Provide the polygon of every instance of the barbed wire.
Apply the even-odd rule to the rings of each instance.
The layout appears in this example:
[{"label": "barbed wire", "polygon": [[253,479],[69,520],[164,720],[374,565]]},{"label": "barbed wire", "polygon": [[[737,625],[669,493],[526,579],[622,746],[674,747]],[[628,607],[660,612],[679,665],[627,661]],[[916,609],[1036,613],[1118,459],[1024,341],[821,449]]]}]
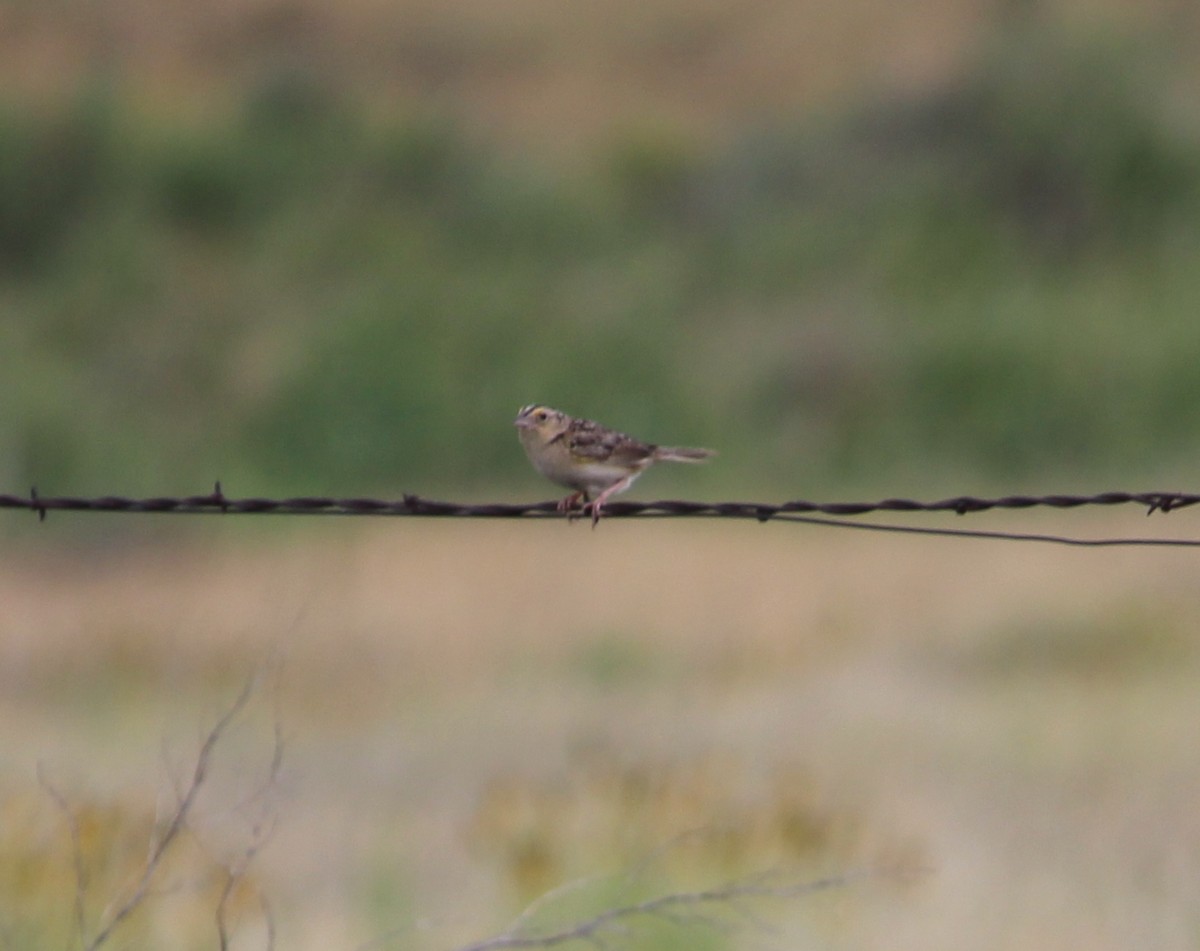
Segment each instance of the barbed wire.
[{"label": "barbed wire", "polygon": [[[1068,536],[910,526],[858,521],[852,517],[875,513],[949,513],[964,515],[995,510],[1070,509],[1092,506],[1137,505],[1146,508],[1146,514],[1171,512],[1200,503],[1200,495],[1176,492],[1112,492],[1089,495],[1011,495],[994,498],[960,496],[929,502],[894,497],[873,502],[818,502],[795,500],[775,504],[751,502],[704,502],[676,500],[610,502],[604,509],[604,518],[672,517],[752,519],[760,522],[783,521],[891,532],[1045,542],[1089,546],[1136,545],[1200,547],[1200,540],[1171,538],[1076,538]],[[21,509],[35,512],[42,521],[52,511],[126,513],[253,515],[314,515],[475,518],[564,518],[556,501],[528,503],[455,503],[406,494],[395,500],[307,496],[277,499],[256,497],[232,498],[225,494],[219,481],[210,494],[189,496],[132,498],[119,496],[84,497],[40,495],[34,487],[27,496],[0,495],[0,509]]]},{"label": "barbed wire", "polygon": [[[210,494],[179,497],[102,497],[40,496],[35,486],[28,496],[0,495],[0,508],[30,510],[44,518],[49,511],[129,512],[175,514],[227,514],[342,515],[492,518],[563,517],[556,501],[525,503],[458,503],[429,499],[407,493],[397,500],[354,497],[306,496],[277,499],[256,497],[232,498],[225,494],[219,481]],[[775,504],[751,502],[705,502],[674,500],[609,502],[604,509],[605,517],[728,517],[766,521],[786,515],[815,514],[845,517],[880,512],[969,514],[999,509],[1006,510],[1046,507],[1059,509],[1134,504],[1147,508],[1147,514],[1173,511],[1200,503],[1200,495],[1176,492],[1112,492],[1089,495],[1013,495],[991,498],[959,496],[931,502],[894,498],[871,502],[818,502],[795,500]]]}]

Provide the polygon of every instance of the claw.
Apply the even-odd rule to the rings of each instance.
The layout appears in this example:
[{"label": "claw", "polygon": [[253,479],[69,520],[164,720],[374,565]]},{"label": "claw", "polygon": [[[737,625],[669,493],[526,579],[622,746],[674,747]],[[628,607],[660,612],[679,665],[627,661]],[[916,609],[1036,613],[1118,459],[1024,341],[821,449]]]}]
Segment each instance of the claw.
[{"label": "claw", "polygon": [[[567,496],[559,501],[556,506],[558,511],[572,519],[575,517],[574,510],[582,498],[586,501],[586,492],[578,491]],[[585,504],[582,509],[586,510],[587,505]]]}]

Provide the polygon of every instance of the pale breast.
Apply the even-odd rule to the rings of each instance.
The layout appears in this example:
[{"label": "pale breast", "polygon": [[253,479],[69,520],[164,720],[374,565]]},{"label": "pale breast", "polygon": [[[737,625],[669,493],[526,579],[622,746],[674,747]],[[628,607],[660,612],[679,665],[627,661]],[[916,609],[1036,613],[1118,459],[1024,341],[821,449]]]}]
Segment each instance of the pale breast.
[{"label": "pale breast", "polygon": [[573,457],[565,447],[554,445],[538,451],[529,451],[528,455],[535,468],[545,477],[558,484],[577,491],[585,491],[592,497],[629,474],[628,468],[597,461],[586,461],[577,456]]},{"label": "pale breast", "polygon": [[573,487],[584,490],[593,496],[631,474],[629,468],[618,467],[601,463],[588,463],[576,466]]}]

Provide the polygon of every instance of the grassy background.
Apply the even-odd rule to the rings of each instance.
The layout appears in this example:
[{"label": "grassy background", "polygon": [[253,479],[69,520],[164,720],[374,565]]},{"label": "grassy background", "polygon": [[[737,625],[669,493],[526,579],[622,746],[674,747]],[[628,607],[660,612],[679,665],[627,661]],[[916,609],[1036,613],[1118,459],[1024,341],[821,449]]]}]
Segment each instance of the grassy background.
[{"label": "grassy background", "polygon": [[[1195,109],[1181,92],[1189,63],[1167,20],[1148,17],[1137,32],[1072,29],[1049,13],[978,19],[977,40],[923,85],[866,81],[818,101],[801,89],[747,112],[742,98],[691,122],[661,119],[664,80],[651,82],[640,112],[624,99],[579,102],[578,135],[552,149],[495,103],[493,128],[456,101],[381,95],[372,83],[335,81],[334,63],[296,51],[287,62],[236,47],[229,54],[257,71],[240,85],[217,85],[203,56],[178,67],[212,88],[212,106],[166,110],[144,100],[157,60],[138,47],[53,97],[9,94],[0,118],[0,284],[4,296],[5,422],[0,431],[5,483],[65,492],[193,492],[217,478],[245,492],[489,492],[530,485],[507,424],[516,406],[540,399],[664,442],[711,444],[725,453],[701,487],[793,493],[867,483],[916,494],[985,481],[1023,487],[1111,479],[1185,479],[1199,425],[1187,410],[1196,394],[1200,167]],[[664,9],[644,36],[598,38],[599,51],[670,63],[656,43],[687,42],[683,11]],[[461,101],[487,101],[489,57],[463,54]],[[504,49],[506,30],[482,16],[459,41]],[[527,42],[548,51],[575,40],[526,25]],[[753,47],[723,66],[731,86],[758,61]],[[364,35],[383,12],[364,7],[354,26]],[[697,12],[696,33],[726,27]],[[680,53],[690,76],[705,69]]]},{"label": "grassy background", "polygon": [[[383,492],[486,498],[550,495],[523,460],[509,424],[518,405],[540,399],[658,440],[720,449],[714,465],[648,476],[640,496],[831,496],[1190,485],[1197,420],[1200,171],[1196,15],[1190,3],[856,3],[486,0],[386,3],[17,0],[0,9],[0,490],[90,494],[202,493],[219,477],[231,494]],[[547,888],[579,883],[540,912],[559,921],[627,899],[778,867],[808,877],[877,863],[927,869],[757,912],[789,947],[1194,948],[1198,772],[1188,724],[1197,722],[1194,572],[1179,551],[1067,551],[727,524],[393,524],[56,517],[46,527],[9,515],[0,569],[0,949],[69,946],[76,890],[71,841],[52,786],[74,811],[89,888],[79,910],[91,931],[129,886],[203,731],[252,669],[278,670],[221,750],[185,848],[113,947],[212,948],[219,873],[272,814],[279,823],[233,904],[243,946],[262,940],[259,895],[275,909],[279,948],[454,947],[498,930]],[[1188,515],[1111,514],[971,516],[974,527],[1124,535],[1187,530]],[[740,947],[738,935],[653,928],[629,947]],[[284,772],[263,795],[277,723],[284,734]]]}]

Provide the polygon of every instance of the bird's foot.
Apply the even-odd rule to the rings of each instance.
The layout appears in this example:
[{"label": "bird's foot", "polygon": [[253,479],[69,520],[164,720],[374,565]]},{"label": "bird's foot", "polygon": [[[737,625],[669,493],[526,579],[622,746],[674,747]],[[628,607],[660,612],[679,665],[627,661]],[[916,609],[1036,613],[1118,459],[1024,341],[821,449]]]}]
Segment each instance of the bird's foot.
[{"label": "bird's foot", "polygon": [[590,514],[593,530],[600,520],[602,502],[601,498],[583,505],[583,514]]},{"label": "bird's foot", "polygon": [[586,499],[585,493],[581,492],[575,492],[558,501],[556,508],[559,513],[567,515],[568,518],[573,520],[585,511],[587,507],[586,502],[578,513],[576,510],[582,500]]}]

